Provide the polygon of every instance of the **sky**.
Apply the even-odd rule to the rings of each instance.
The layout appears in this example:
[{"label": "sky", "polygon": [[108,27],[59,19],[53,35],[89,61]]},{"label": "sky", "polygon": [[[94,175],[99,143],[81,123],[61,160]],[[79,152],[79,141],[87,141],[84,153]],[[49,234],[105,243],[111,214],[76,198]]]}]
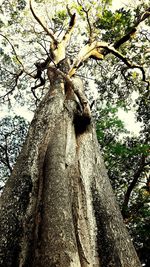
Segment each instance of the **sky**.
[{"label": "sky", "polygon": [[130,1],[128,0],[124,1],[126,0],[113,0],[112,3],[112,8],[113,10],[117,9],[121,7],[125,4],[126,4]]},{"label": "sky", "polygon": [[125,128],[129,131],[131,131],[132,135],[136,135],[134,136],[138,135],[139,131],[141,130],[142,124],[140,122],[136,122],[136,119],[133,111],[131,110],[127,112],[124,112],[126,111],[120,109],[118,112],[118,115],[120,119],[124,122],[125,126]]}]

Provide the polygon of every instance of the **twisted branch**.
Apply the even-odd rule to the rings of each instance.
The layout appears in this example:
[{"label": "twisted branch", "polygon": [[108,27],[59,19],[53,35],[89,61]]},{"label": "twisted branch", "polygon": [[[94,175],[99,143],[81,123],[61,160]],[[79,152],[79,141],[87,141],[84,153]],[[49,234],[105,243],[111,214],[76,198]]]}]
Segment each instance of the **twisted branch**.
[{"label": "twisted branch", "polygon": [[[103,60],[107,54],[111,53],[120,59],[126,64],[128,68],[132,68],[130,69],[136,68],[140,70],[142,74],[142,81],[146,82],[148,87],[149,87],[149,81],[146,80],[146,76],[143,67],[132,63],[123,55],[118,51],[117,50],[121,45],[130,39],[132,34],[135,33],[139,24],[150,16],[150,8],[148,8],[139,18],[135,23],[131,30],[125,35],[122,38],[115,42],[113,46],[105,42],[99,42],[93,41],[91,44],[90,42],[85,46],[81,49],[78,55],[69,72],[70,77],[74,75],[76,71],[81,65],[81,63],[88,59],[88,58],[92,58],[96,60]],[[79,0],[78,3],[80,4]]]}]

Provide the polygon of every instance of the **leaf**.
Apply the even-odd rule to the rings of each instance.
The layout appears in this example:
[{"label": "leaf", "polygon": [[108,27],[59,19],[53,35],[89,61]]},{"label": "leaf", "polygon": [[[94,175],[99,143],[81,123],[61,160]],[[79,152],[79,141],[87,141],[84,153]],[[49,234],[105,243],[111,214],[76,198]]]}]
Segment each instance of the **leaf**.
[{"label": "leaf", "polygon": [[114,17],[116,22],[117,21],[121,19],[120,18],[122,17],[122,14],[121,13],[117,13],[117,11]]},{"label": "leaf", "polygon": [[137,72],[133,71],[135,72],[132,72],[132,78],[135,79],[137,78]]}]

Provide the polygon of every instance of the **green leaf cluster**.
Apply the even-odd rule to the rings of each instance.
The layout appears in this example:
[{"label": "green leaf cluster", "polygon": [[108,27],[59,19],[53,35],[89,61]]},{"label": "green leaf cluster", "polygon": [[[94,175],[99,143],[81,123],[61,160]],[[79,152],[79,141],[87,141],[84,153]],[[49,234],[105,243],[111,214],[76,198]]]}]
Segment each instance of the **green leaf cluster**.
[{"label": "green leaf cluster", "polygon": [[113,42],[117,39],[118,39],[129,30],[130,27],[132,26],[133,18],[131,11],[132,10],[125,10],[124,8],[120,8],[122,9],[119,9],[114,12],[108,9],[104,10],[97,21],[96,21],[95,25],[99,30],[103,30],[104,31],[103,36],[103,40],[107,41],[108,42]]}]

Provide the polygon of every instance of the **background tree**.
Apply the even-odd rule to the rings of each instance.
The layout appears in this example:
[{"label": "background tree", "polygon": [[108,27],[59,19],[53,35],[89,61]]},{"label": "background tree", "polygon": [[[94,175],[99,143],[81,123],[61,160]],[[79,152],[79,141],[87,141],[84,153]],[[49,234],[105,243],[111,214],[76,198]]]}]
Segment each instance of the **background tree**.
[{"label": "background tree", "polygon": [[148,141],[143,137],[143,129],[137,137],[133,137],[124,127],[123,122],[117,117],[117,108],[108,107],[103,110],[100,110],[100,119],[97,124],[97,133],[99,142],[102,148],[104,158],[110,180],[117,197],[118,202],[122,211],[123,217],[132,237],[138,254],[144,266],[149,266],[149,241],[150,233],[147,226],[149,222],[149,203],[150,199],[149,194],[149,146]]},{"label": "background tree", "polygon": [[[56,9],[56,17],[52,11],[50,19],[51,26],[47,27],[37,16],[30,3],[30,9],[34,17],[44,31],[37,34],[35,39],[29,36],[28,43],[25,50],[18,55],[15,48],[5,34],[5,28],[2,21],[4,31],[1,35],[4,41],[3,45],[9,44],[15,57],[6,56],[6,51],[2,50],[1,54],[3,62],[2,69],[3,79],[6,75],[12,78],[11,83],[4,79],[2,91],[6,90],[1,99],[11,102],[11,95],[20,100],[19,93],[23,96],[21,101],[24,101],[24,89],[27,88],[32,78],[37,82],[31,88],[32,95],[38,107],[30,127],[27,138],[12,174],[7,183],[2,198],[2,257],[1,264],[8,266],[47,266],[51,265],[66,266],[113,266],[124,266],[130,264],[130,266],[140,266],[131,242],[125,229],[117,206],[115,202],[107,176],[98,150],[94,127],[91,121],[91,113],[89,104],[83,90],[83,84],[77,75],[84,76],[88,70],[91,76],[93,69],[97,78],[101,64],[94,63],[103,60],[107,56],[110,61],[115,59],[108,55],[113,55],[124,64],[119,66],[121,75],[125,78],[125,83],[130,84],[130,73],[125,66],[131,69],[139,69],[143,81],[141,85],[147,89],[149,84],[146,80],[146,74],[143,67],[138,63],[131,63],[118,49],[129,40],[141,22],[148,18],[150,9],[146,9],[131,22],[131,28],[117,39],[113,41],[113,45],[100,40],[106,32],[102,31],[101,37],[99,34],[99,19],[106,16],[111,17],[107,10],[109,1],[102,1],[101,5],[95,3],[95,9],[91,9],[93,2],[84,3],[78,2],[66,7],[66,11],[58,11],[59,5]],[[83,28],[76,31],[76,36],[80,34],[84,45],[81,49],[77,38],[75,45],[70,46],[70,50],[66,49],[75,25],[76,16],[72,9],[76,10],[80,15],[79,21],[83,21]],[[20,25],[25,22],[15,15],[16,23],[15,34],[21,35]],[[90,58],[94,60],[91,72],[86,62]],[[29,45],[33,42],[40,45],[36,48],[29,50]],[[25,2],[21,2],[18,8],[24,10]],[[4,67],[7,62],[13,71],[9,71]],[[70,18],[69,27],[65,24],[68,14]],[[77,54],[72,64],[69,59],[73,56]],[[9,11],[9,3],[5,3],[5,8]],[[35,52],[38,59],[36,63],[33,56]],[[51,39],[50,49],[48,48],[49,44],[47,37]],[[17,85],[22,76],[24,81]],[[98,83],[102,83],[102,79],[96,79]],[[75,47],[79,52],[72,52]],[[34,36],[37,30],[33,28]],[[80,68],[86,63],[86,68]],[[51,85],[48,91],[48,81]],[[31,67],[32,59],[35,64]],[[15,30],[12,26],[11,33]],[[33,107],[32,100],[29,104]],[[13,19],[14,13],[10,13]],[[42,85],[44,90],[39,89]],[[18,92],[14,91],[17,86]],[[30,60],[26,61],[30,55]],[[136,76],[134,72],[131,76]]]},{"label": "background tree", "polygon": [[15,164],[17,156],[18,156],[22,146],[22,144],[24,140],[27,133],[28,125],[28,123],[22,117],[18,116],[14,116],[13,118],[9,116],[10,117],[4,117],[0,122],[0,165],[1,189],[12,172],[13,168],[14,163]]}]

